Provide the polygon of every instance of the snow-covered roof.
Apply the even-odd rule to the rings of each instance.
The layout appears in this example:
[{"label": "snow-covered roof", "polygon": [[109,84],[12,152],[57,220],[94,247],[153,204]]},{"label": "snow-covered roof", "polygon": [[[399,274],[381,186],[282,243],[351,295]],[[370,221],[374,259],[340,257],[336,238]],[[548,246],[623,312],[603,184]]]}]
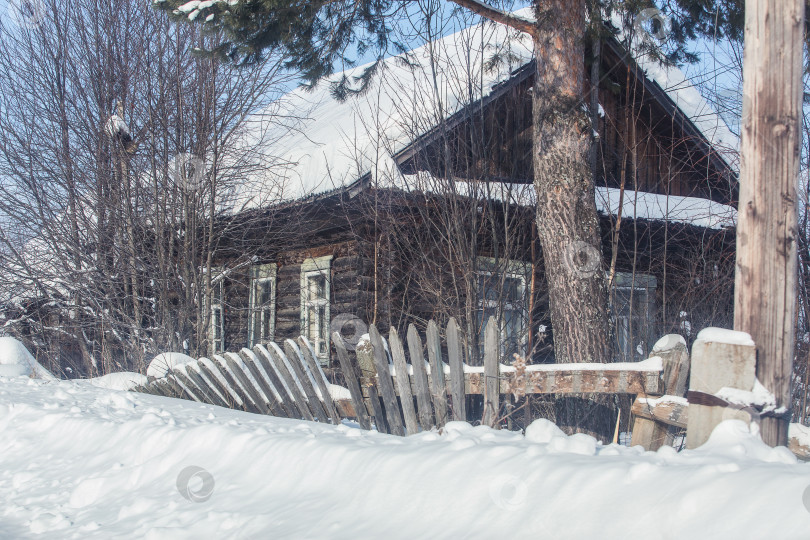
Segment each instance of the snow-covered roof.
[{"label": "snow-covered roof", "polygon": [[[737,211],[734,207],[703,198],[658,194],[640,191],[624,190],[623,199],[620,189],[601,186],[595,186],[595,196],[597,211],[604,215],[618,215],[620,209],[624,218],[681,223],[708,229],[718,230],[736,226]],[[480,199],[485,198],[519,206],[533,207],[536,203],[536,193],[533,184],[492,183],[455,181],[453,187],[457,194]],[[401,176],[400,187],[408,191],[430,193],[448,193],[447,181],[434,177],[429,173],[422,171],[415,174]]]},{"label": "snow-covered roof", "polygon": [[[254,128],[267,135],[268,131],[279,131],[273,138],[279,141],[272,149],[275,163],[265,173],[265,181],[257,183],[260,193],[273,192],[286,201],[322,193],[350,185],[369,172],[375,177],[391,173],[395,167],[392,156],[447,117],[490,93],[495,85],[509,79],[512,72],[532,59],[532,39],[500,24],[484,23],[460,31],[413,50],[408,54],[387,58],[365,94],[340,102],[332,96],[328,82],[322,82],[313,91],[298,87],[275,104],[274,115],[258,116]],[[367,66],[361,66],[336,75],[331,81],[359,76]],[[239,194],[249,208],[251,198],[259,199],[256,184]],[[508,61],[486,70],[481,67],[496,54],[509,57]],[[287,122],[278,122],[278,116],[288,118]]]},{"label": "snow-covered roof", "polygon": [[[274,104],[274,114],[258,115],[252,128],[279,141],[272,147],[273,162],[260,179],[240,187],[235,195],[240,207],[260,206],[270,193],[277,200],[294,200],[351,186],[368,173],[376,180],[401,176],[392,157],[460,109],[489,95],[498,84],[507,81],[515,71],[533,60],[533,43],[529,36],[498,24],[487,22],[459,31],[415,49],[408,54],[388,58],[364,95],[341,102],[331,95],[329,83],[323,82],[311,91],[299,87]],[[651,80],[656,82],[730,165],[736,163],[737,138],[677,67],[667,67],[640,55],[636,60]],[[359,76],[367,66],[361,66],[333,76],[330,81]],[[509,60],[491,67],[490,60],[496,55]],[[520,10],[518,14],[531,17],[531,10]]]}]

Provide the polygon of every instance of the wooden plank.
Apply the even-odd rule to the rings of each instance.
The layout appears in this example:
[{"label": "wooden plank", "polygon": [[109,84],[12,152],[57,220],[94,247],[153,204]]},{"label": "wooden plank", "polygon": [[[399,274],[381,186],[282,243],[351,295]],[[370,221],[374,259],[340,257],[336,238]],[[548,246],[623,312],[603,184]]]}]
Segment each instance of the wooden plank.
[{"label": "wooden plank", "polygon": [[358,342],[355,348],[355,354],[357,361],[360,387],[363,394],[366,405],[366,410],[372,415],[377,430],[382,433],[390,433],[384,414],[383,409],[376,390],[376,370],[374,366],[374,352],[370,339]]},{"label": "wooden plank", "polygon": [[169,373],[176,378],[179,383],[183,386],[186,391],[193,399],[195,401],[202,403],[208,403],[205,396],[187,376],[180,372],[169,369]]},{"label": "wooden plank", "polygon": [[466,402],[462,354],[459,339],[459,330],[455,318],[451,317],[448,322],[446,330],[446,334],[448,351],[448,361],[450,368],[450,387],[452,398],[452,407],[454,420],[461,421],[466,421]]},{"label": "wooden plank", "polygon": [[405,358],[404,348],[395,328],[391,327],[389,335],[389,343],[396,373],[395,378],[400,398],[400,402],[406,429],[408,434],[415,434],[419,431],[411,389],[410,378],[408,372],[408,365]]},{"label": "wooden plank", "polygon": [[230,370],[236,378],[242,389],[252,403],[258,410],[262,414],[269,415],[271,412],[260,391],[249,378],[240,364],[241,360],[237,354],[228,352],[223,356]]},{"label": "wooden plank", "polygon": [[241,400],[243,411],[255,413],[261,413],[261,409],[251,400],[247,392],[237,381],[234,375],[230,371],[227,360],[222,355],[214,355],[211,359],[214,366],[227,383],[227,388]]},{"label": "wooden plank", "polygon": [[284,340],[284,349],[293,371],[300,382],[308,401],[309,407],[316,419],[322,422],[327,423],[329,419],[306,371],[305,362],[303,355],[297,344],[291,339]]},{"label": "wooden plank", "polygon": [[278,373],[272,364],[270,353],[267,350],[263,345],[257,345],[252,349],[257,358],[270,383],[277,390],[281,397],[281,406],[286,416],[290,418],[298,418],[298,412],[293,403],[294,399],[286,389],[282,382]]},{"label": "wooden plank", "polygon": [[371,339],[375,369],[377,373],[377,387],[381,396],[389,426],[393,435],[405,436],[405,430],[403,425],[397,400],[390,372],[387,353],[385,350],[381,336],[373,324],[368,328]]},{"label": "wooden plank", "polygon": [[162,379],[155,381],[155,387],[158,391],[160,395],[164,397],[175,398],[176,396],[174,391],[165,379]]},{"label": "wooden plank", "polygon": [[359,375],[355,367],[351,362],[343,340],[339,333],[335,332],[331,336],[336,349],[339,362],[352,399],[353,406],[357,415],[357,422],[366,430],[372,429],[370,424],[359,383]]},{"label": "wooden plank", "polygon": [[437,427],[444,426],[447,422],[447,391],[444,373],[444,363],[442,360],[440,339],[438,327],[434,320],[430,320],[427,327],[426,339],[429,362],[431,369],[431,373],[430,382]]},{"label": "wooden plank", "polygon": [[415,389],[419,419],[420,424],[423,430],[428,431],[433,425],[433,418],[432,405],[421,341],[414,325],[410,323],[407,333],[407,341],[411,363],[413,370],[413,381]]},{"label": "wooden plank", "polygon": [[316,355],[314,349],[309,341],[303,336],[299,336],[298,342],[303,355],[306,366],[321,393],[323,405],[327,413],[333,424],[338,425],[342,421],[329,391],[329,383],[326,379],[316,360]]},{"label": "wooden plank", "polygon": [[[526,371],[526,394],[561,394],[584,393],[661,395],[663,391],[660,372],[635,370],[558,369],[546,371]],[[485,392],[483,372],[464,374],[465,394],[480,395]],[[515,372],[501,372],[500,377],[500,394],[513,393],[516,387]]]},{"label": "wooden plank", "polygon": [[[494,427],[497,421],[499,412],[499,392],[500,388],[499,379],[500,374],[498,365],[499,355],[499,342],[498,329],[494,318],[490,317],[485,328],[484,363],[484,374],[485,378],[484,387],[484,413],[482,423],[489,426]],[[581,390],[577,387],[578,394]]]},{"label": "wooden plank", "polygon": [[179,398],[193,401],[197,400],[187,391],[170,370],[167,371],[166,379],[173,388]]},{"label": "wooden plank", "polygon": [[204,395],[207,403],[220,406],[227,408],[235,408],[236,404],[232,397],[223,387],[221,395],[215,390],[214,383],[219,384],[219,382],[216,378],[208,369],[205,365],[198,361],[192,365],[191,363],[185,365],[185,372],[189,378]]},{"label": "wooden plank", "polygon": [[378,432],[389,434],[391,433],[391,429],[386,419],[385,412],[383,408],[381,400],[374,385],[369,385],[367,389],[369,396],[368,400],[370,405],[374,420],[374,424]]},{"label": "wooden plank", "polygon": [[[689,404],[682,401],[684,399],[671,400],[677,396],[664,396],[657,398],[644,398],[636,399],[633,404],[631,409],[631,413],[639,417],[679,428],[687,428]],[[634,430],[633,445],[637,445]]]},{"label": "wooden plank", "polygon": [[276,344],[271,342],[267,349],[270,353],[272,361],[281,377],[286,384],[288,389],[292,394],[294,404],[303,418],[309,421],[314,421],[314,417],[308,405],[305,397],[295,382],[293,376],[284,360],[284,353]]},{"label": "wooden plank", "polygon": [[[208,359],[201,359],[197,362],[196,366],[200,380],[205,382],[205,388],[213,396],[221,401],[224,407],[235,409],[243,409],[243,406],[227,387],[226,383],[223,383],[202,360],[212,361]],[[187,368],[187,372],[190,370]]]},{"label": "wooden plank", "polygon": [[282,392],[274,392],[272,387],[256,364],[257,359],[253,352],[246,348],[242,348],[238,354],[259,385],[263,397],[272,415],[277,416],[286,416],[285,412],[276,393],[280,396]]}]

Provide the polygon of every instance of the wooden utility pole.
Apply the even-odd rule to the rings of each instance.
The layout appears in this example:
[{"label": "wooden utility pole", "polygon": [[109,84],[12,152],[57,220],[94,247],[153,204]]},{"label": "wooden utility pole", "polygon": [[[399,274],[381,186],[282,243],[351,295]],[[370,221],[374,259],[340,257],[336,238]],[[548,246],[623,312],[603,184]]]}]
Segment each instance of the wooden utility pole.
[{"label": "wooden utility pole", "polygon": [[[748,332],[756,342],[757,356],[756,376],[775,395],[778,406],[791,407],[790,393],[794,339],[797,261],[796,245],[800,128],[805,0],[745,0],[745,45],[739,210],[735,286],[735,329]],[[787,444],[788,420],[784,417],[763,418],[761,429],[763,440],[773,446]]]}]

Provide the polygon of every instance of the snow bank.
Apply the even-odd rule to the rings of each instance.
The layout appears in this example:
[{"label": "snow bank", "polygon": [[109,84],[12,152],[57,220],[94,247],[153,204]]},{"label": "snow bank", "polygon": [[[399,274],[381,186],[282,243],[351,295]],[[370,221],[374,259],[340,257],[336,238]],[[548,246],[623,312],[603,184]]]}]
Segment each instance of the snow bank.
[{"label": "snow bank", "polygon": [[102,376],[88,379],[89,383],[100,388],[126,391],[139,386],[147,384],[147,377],[139,373],[131,372],[116,372]]},{"label": "snow bank", "polygon": [[147,368],[147,376],[151,376],[156,378],[160,378],[165,376],[171,368],[191,362],[195,361],[195,359],[182,353],[172,352],[166,352],[158,355],[152,360]]},{"label": "snow bank", "polygon": [[679,453],[668,447],[654,453],[616,445],[602,446],[586,435],[566,436],[548,421],[536,421],[524,435],[454,422],[442,429],[402,438],[352,428],[261,416],[181,400],[112,391],[67,381],[49,384],[17,378],[0,387],[0,513],[0,537],[83,538],[379,538],[720,538],[806,538],[810,525],[810,512],[801,499],[810,485],[810,465],[798,463],[787,450],[766,448],[756,433],[739,421],[723,422],[704,447]]},{"label": "snow bank", "polygon": [[25,376],[28,377],[49,380],[57,379],[47,370],[39,364],[23,344],[18,340],[12,337],[6,336],[0,338],[0,376],[9,377]]}]

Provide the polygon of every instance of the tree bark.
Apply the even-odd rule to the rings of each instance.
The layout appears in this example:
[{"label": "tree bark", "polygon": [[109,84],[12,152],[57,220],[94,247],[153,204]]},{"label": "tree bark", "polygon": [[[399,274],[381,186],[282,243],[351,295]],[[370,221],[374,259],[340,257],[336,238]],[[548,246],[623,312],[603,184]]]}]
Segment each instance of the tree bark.
[{"label": "tree bark", "polygon": [[[585,104],[584,40],[586,25],[584,0],[542,0],[537,3],[537,31],[535,35],[535,49],[537,72],[533,95],[534,133],[534,182],[537,195],[537,219],[538,235],[544,254],[555,355],[557,363],[576,362],[610,362],[606,288],[602,259],[599,222],[596,210],[593,176],[589,162],[594,141],[593,129]],[[569,431],[581,431],[608,440],[615,417],[608,399],[565,398],[557,402],[557,423]]]},{"label": "tree bark", "polygon": [[537,194],[537,227],[545,261],[556,359],[558,363],[571,362],[606,362],[610,360],[608,341],[607,297],[602,261],[599,222],[596,210],[593,179],[589,164],[593,138],[591,126],[583,100],[585,75],[584,56],[585,0],[546,0],[538,3],[538,23],[536,47],[537,74],[533,95],[534,135],[534,181]]},{"label": "tree bark", "polygon": [[[804,14],[805,0],[746,0],[744,76],[739,213],[735,283],[734,329],[750,333],[757,346],[757,378],[775,395],[777,406],[790,407],[795,315],[797,260],[797,201],[800,139],[799,120],[801,114]],[[784,417],[763,418],[760,428],[763,440],[773,446],[787,444],[788,419]]]}]

